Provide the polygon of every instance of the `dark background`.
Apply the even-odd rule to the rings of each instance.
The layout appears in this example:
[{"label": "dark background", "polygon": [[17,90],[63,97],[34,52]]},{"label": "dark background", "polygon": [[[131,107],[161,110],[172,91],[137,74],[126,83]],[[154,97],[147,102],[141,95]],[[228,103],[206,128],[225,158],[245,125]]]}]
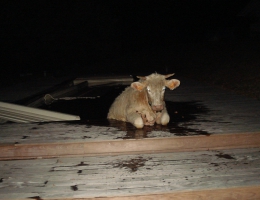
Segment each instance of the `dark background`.
[{"label": "dark background", "polygon": [[[251,49],[257,46],[250,31],[251,24],[258,20],[256,15],[251,11],[242,13],[251,1],[247,0],[147,0],[128,1],[117,0],[45,1],[41,0],[35,1],[19,1],[7,0],[1,2],[1,80],[11,77],[48,73],[57,76],[76,72],[86,74],[135,73],[140,74],[157,72],[162,73],[172,72],[181,73],[197,68],[202,71],[216,61],[218,63],[223,56],[225,63],[230,57],[229,53],[237,49],[245,49],[244,45],[250,43],[251,47],[245,47]],[[198,59],[198,54],[207,56]],[[241,57],[240,53],[237,57]]]}]

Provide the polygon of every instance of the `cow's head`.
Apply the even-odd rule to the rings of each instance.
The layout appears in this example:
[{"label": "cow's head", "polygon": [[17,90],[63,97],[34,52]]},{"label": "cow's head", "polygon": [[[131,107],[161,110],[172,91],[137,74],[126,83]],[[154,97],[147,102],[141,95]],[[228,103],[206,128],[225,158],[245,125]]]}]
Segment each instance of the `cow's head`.
[{"label": "cow's head", "polygon": [[179,86],[180,85],[180,81],[176,79],[166,80],[169,77],[173,76],[175,74],[162,75],[155,73],[148,76],[143,77],[139,76],[138,77],[140,80],[137,82],[132,82],[131,87],[139,91],[143,91],[145,89],[146,91],[149,103],[154,111],[160,111],[164,109],[164,94],[166,87],[167,87],[172,90]]}]

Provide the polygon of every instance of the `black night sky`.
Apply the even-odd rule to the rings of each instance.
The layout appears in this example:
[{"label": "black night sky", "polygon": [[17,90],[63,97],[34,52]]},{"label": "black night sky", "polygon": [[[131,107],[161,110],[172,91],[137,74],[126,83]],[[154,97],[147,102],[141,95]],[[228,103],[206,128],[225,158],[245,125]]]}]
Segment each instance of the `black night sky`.
[{"label": "black night sky", "polygon": [[[237,16],[248,3],[248,0],[143,0],[136,1],[120,0],[98,0],[46,1],[40,0],[32,1],[6,0],[1,2],[1,45],[2,49],[1,58],[1,75],[31,72],[40,72],[47,71],[53,73],[62,73],[76,71],[84,73],[117,73],[124,72],[128,73],[145,71],[159,70],[165,67],[168,58],[162,57],[170,52],[180,59],[185,59],[185,50],[180,50],[182,45],[192,45],[211,41],[217,31],[223,30],[223,38],[227,40],[245,40],[248,36],[248,19]],[[229,36],[230,27],[235,30],[233,35]],[[140,58],[139,55],[145,55]],[[150,70],[149,66],[153,66]]]}]

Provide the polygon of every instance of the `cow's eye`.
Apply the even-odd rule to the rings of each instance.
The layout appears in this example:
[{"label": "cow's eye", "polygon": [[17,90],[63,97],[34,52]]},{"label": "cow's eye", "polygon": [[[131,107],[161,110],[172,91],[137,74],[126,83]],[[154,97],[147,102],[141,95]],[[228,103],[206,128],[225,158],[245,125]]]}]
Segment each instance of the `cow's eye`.
[{"label": "cow's eye", "polygon": [[165,85],[162,89],[162,91],[165,91],[166,87],[165,89]]},{"label": "cow's eye", "polygon": [[147,87],[147,90],[150,94],[151,91],[149,87]]}]

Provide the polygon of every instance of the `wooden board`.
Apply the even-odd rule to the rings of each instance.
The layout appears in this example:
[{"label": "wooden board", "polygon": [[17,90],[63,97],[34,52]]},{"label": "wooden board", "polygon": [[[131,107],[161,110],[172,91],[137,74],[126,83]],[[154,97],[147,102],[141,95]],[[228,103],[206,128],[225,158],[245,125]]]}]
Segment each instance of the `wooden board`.
[{"label": "wooden board", "polygon": [[120,140],[118,141],[114,140],[108,141],[68,143],[51,143],[29,144],[0,145],[0,160],[13,159],[24,159],[41,157],[42,158],[70,156],[78,156],[82,155],[87,156],[99,155],[126,154],[151,153],[158,152],[169,152],[192,151],[239,148],[260,147],[260,133],[246,133],[242,134],[226,134],[206,136],[192,136],[169,138],[159,138],[135,140]]},{"label": "wooden board", "polygon": [[[209,194],[216,199],[223,197],[227,199],[258,199],[260,192],[260,148],[255,148],[251,149],[238,149],[215,151],[206,151],[150,154],[86,157],[24,160],[0,161],[0,199],[24,199],[28,198],[35,199],[73,199],[101,197],[111,197],[110,199],[143,199],[156,199],[154,198],[170,199],[174,197],[186,197],[189,199],[207,199]],[[222,192],[220,196],[213,195]]]},{"label": "wooden board", "polygon": [[[250,187],[245,187],[229,188],[206,190],[195,191],[181,192],[166,193],[160,194],[143,195],[135,196],[131,196],[121,197],[97,198],[100,200],[141,200],[139,199],[146,200],[181,200],[185,199],[186,200],[213,200],[234,199],[252,200],[256,200],[260,199],[260,186],[254,186]],[[88,200],[96,200],[96,198],[88,198]],[[68,200],[70,199],[65,199]]]}]

